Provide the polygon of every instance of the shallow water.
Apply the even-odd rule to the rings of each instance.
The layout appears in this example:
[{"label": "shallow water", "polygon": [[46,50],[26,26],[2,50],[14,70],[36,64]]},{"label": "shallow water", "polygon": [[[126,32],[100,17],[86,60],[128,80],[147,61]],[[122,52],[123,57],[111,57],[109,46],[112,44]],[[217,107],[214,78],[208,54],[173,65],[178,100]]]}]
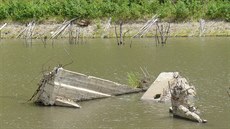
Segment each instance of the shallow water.
[{"label": "shallow water", "polygon": [[[87,39],[86,43],[82,43],[77,45],[69,45],[66,40],[57,40],[52,48],[50,41],[45,49],[40,40],[36,40],[31,47],[25,47],[22,40],[2,40],[0,43],[0,129],[75,129],[98,128],[127,129],[140,128],[147,129],[151,128],[158,129],[230,129],[230,99],[226,92],[230,84],[230,38],[221,38],[173,38],[168,40],[168,44],[164,47],[160,46],[156,47],[153,39],[134,39],[132,45],[130,49],[130,41],[126,40],[126,46],[117,46],[114,39]],[[208,120],[208,123],[202,124],[174,118],[168,112],[169,104],[152,103],[140,101],[140,97],[144,94],[142,93],[122,96],[90,101],[80,103],[82,109],[77,109],[58,107],[42,107],[26,102],[37,88],[37,83],[41,77],[44,70],[50,70],[55,66],[59,64],[67,64],[71,62],[71,57],[74,62],[73,64],[65,66],[66,69],[100,77],[127,84],[127,72],[137,72],[141,73],[140,67],[147,69],[154,79],[161,71],[178,71],[187,78],[197,88],[197,95],[196,104],[202,112],[202,117]],[[69,57],[64,49],[71,55]]]}]

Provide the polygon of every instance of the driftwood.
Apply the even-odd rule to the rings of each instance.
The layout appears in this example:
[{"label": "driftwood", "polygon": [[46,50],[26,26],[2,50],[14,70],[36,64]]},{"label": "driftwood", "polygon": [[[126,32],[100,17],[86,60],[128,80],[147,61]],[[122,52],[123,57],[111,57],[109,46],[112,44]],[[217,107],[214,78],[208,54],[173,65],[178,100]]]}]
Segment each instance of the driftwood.
[{"label": "driftwood", "polygon": [[[83,28],[87,26],[91,22],[82,20],[79,22],[77,22],[77,26],[78,26],[76,30],[72,29],[74,28],[73,25],[74,25],[73,22],[77,19],[75,18],[73,19],[72,19],[68,21],[63,22],[61,26],[60,26],[52,33],[51,38],[53,40],[52,42],[52,46],[55,38],[56,40],[60,35],[66,33],[64,32],[68,31],[69,37],[69,42],[70,44],[74,44],[79,43],[80,39],[81,36],[81,42],[85,41],[84,40],[84,33]],[[74,33],[75,31],[75,35]]]},{"label": "driftwood", "polygon": [[7,23],[3,24],[0,28],[0,31],[8,24]]},{"label": "driftwood", "polygon": [[22,29],[16,37],[16,38],[20,38],[25,31],[27,29],[25,28],[23,29]]},{"label": "driftwood", "polygon": [[139,33],[137,33],[133,36],[131,37],[134,38],[138,38],[139,36],[139,38],[143,36],[143,35],[149,31],[154,24],[155,23],[159,20],[157,19],[158,15],[154,15],[153,17],[144,24],[144,26],[142,26],[140,30],[137,32]]},{"label": "driftwood", "polygon": [[0,28],[0,42],[1,40],[2,36],[1,38],[1,32],[3,28],[8,24],[7,23],[3,24]]},{"label": "driftwood", "polygon": [[22,29],[16,37],[17,38],[21,38],[22,36],[25,40],[26,45],[28,45],[29,41],[31,46],[32,45],[33,33],[34,33],[35,23],[33,20],[32,22],[28,23],[25,28]]},{"label": "driftwood", "polygon": [[[158,15],[155,15],[143,25],[136,34],[131,37],[131,39],[133,38],[139,38],[143,37],[143,35],[150,31],[152,26],[158,21],[158,17],[157,19]],[[132,45],[132,40],[131,40],[130,47],[131,49]]]},{"label": "driftwood", "polygon": [[144,75],[145,78],[150,78],[150,75],[145,66],[144,70],[141,66],[140,68],[141,70]]},{"label": "driftwood", "polygon": [[70,24],[73,24],[71,23],[77,19],[75,18],[73,19],[72,19],[68,21],[63,23],[51,36],[51,39],[57,38],[67,27],[69,27]]}]

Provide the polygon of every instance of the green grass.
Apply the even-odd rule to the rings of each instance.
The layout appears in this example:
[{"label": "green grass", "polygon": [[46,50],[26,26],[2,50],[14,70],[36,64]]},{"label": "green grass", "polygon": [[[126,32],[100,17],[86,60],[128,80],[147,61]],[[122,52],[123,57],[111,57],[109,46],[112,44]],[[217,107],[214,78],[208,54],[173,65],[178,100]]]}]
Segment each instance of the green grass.
[{"label": "green grass", "polygon": [[139,77],[137,73],[132,72],[128,72],[127,74],[128,80],[129,87],[130,86],[134,88],[141,88],[141,85]]},{"label": "green grass", "polygon": [[[209,20],[221,20],[230,21],[230,0],[164,0],[164,3],[160,3],[159,0],[0,0],[0,20],[24,21],[33,20],[41,21],[45,21],[49,19],[69,19],[73,18],[84,19],[99,19],[111,17],[116,21],[121,19],[125,21],[135,20],[138,19],[149,18],[155,14],[160,14],[160,19],[168,21],[183,21],[198,20],[201,18]],[[178,2],[171,2],[176,1]]]}]

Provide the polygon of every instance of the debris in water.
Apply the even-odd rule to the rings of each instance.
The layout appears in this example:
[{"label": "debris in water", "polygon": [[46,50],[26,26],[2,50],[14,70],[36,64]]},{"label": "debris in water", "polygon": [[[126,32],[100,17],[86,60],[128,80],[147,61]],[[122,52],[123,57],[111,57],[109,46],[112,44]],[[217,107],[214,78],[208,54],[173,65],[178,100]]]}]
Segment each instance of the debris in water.
[{"label": "debris in water", "polygon": [[208,121],[201,118],[199,117],[200,113],[194,105],[193,101],[196,94],[194,86],[190,86],[185,78],[181,77],[178,72],[162,72],[157,78],[146,92],[142,97],[141,99],[143,100],[147,100],[157,102],[171,102],[172,108],[171,106],[169,110],[173,115],[173,116],[182,118],[187,119],[201,123],[205,123]]},{"label": "debris in water", "polygon": [[35,103],[39,103],[43,105],[48,105],[52,106],[53,105],[62,106],[75,107],[79,108],[80,107],[76,102],[101,98],[103,98],[120,95],[139,92],[144,91],[147,89],[145,88],[133,88],[123,84],[121,84],[111,81],[96,77],[92,76],[89,76],[79,73],[63,69],[62,67],[55,67],[53,71],[44,75],[43,78],[38,85],[40,86],[38,88],[30,100],[32,100],[33,99]]},{"label": "debris in water", "polygon": [[181,77],[178,72],[175,72],[173,76],[173,79],[169,82],[169,86],[171,95],[171,102],[172,106],[170,109],[173,114],[175,117],[179,117],[187,119],[201,123],[205,123],[208,121],[203,119],[199,116],[200,114],[200,113],[194,105],[193,101],[196,94],[195,88],[194,86],[190,86],[185,78]]}]

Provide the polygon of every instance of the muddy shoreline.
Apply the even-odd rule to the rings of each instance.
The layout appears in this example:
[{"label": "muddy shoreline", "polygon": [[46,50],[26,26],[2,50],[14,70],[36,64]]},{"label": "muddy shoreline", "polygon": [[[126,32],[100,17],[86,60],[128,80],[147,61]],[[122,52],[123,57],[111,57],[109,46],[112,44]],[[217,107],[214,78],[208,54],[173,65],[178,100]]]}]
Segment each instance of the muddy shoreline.
[{"label": "muddy shoreline", "polygon": [[[204,27],[204,31],[202,35],[200,33],[200,23],[198,22],[193,22],[175,23],[171,23],[170,34],[171,37],[185,37],[214,36],[222,36],[226,37],[230,36],[230,22],[218,21],[206,21]],[[77,29],[81,31],[80,37],[84,36],[86,38],[114,38],[115,36],[114,28],[114,24],[111,24],[109,28],[105,29],[107,25],[105,21],[101,21],[99,22],[93,22],[86,27],[83,27],[79,28],[75,23],[73,26],[73,35],[75,35]],[[41,24],[36,24],[33,34],[33,38],[39,38],[48,37],[48,39],[51,35],[61,24],[55,23],[45,23]],[[26,25],[25,24],[17,23],[8,23],[1,31],[1,38],[6,39],[8,39],[17,38],[18,34],[24,29]],[[125,36],[126,37],[131,37],[136,34],[141,27],[146,23],[144,22],[139,22],[135,23],[127,23],[123,25],[123,33],[127,32]],[[144,37],[150,37],[154,35],[155,33],[156,26],[154,25],[149,32],[144,35]],[[68,30],[66,30],[58,37],[61,38],[68,38],[69,34],[68,35]],[[158,24],[166,24],[162,22]],[[0,26],[1,26],[5,23],[1,23]]]}]

